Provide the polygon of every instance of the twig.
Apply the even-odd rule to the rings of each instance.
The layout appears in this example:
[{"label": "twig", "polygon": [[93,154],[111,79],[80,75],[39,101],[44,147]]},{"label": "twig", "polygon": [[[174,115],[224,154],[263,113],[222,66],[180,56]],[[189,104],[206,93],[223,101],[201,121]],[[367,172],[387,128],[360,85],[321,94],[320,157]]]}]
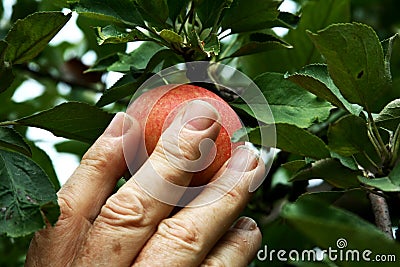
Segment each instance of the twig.
[{"label": "twig", "polygon": [[388,205],[385,198],[376,194],[372,193],[368,193],[368,196],[370,200],[373,212],[375,219],[376,226],[381,230],[391,239],[393,239],[392,226],[390,217],[389,212]]},{"label": "twig", "polygon": [[9,126],[13,126],[18,125],[18,123],[14,121],[2,121],[4,122],[0,122],[0,127]]},{"label": "twig", "polygon": [[[90,91],[97,93],[103,93],[104,89],[103,88],[99,88],[95,85],[91,86],[87,85],[83,85],[82,83],[72,81],[61,76],[55,76],[47,72],[38,71],[30,69],[28,66],[24,65],[18,67],[18,69],[26,73],[30,76],[35,78],[48,79],[54,81],[58,83],[59,82],[64,83],[74,88]],[[104,86],[103,84],[102,87]]]},{"label": "twig", "polygon": [[[105,84],[101,84],[101,88],[98,88],[98,84],[88,85],[84,85],[78,82],[75,82],[64,78],[60,76],[55,76],[51,74],[46,72],[42,72],[30,69],[29,67],[23,65],[18,67],[21,71],[25,72],[27,75],[36,79],[48,79],[58,83],[59,82],[65,83],[66,84],[70,86],[75,90],[79,90],[86,91],[103,94],[105,90],[104,85]],[[127,107],[130,102],[129,100],[121,99],[118,100],[114,102]],[[3,122],[6,123],[10,123],[8,122]]]},{"label": "twig", "polygon": [[180,35],[182,32],[184,28],[186,23],[190,16],[192,16],[194,13],[194,3],[192,0],[190,10],[188,12],[185,16],[182,21],[181,26],[178,31],[178,35]]}]

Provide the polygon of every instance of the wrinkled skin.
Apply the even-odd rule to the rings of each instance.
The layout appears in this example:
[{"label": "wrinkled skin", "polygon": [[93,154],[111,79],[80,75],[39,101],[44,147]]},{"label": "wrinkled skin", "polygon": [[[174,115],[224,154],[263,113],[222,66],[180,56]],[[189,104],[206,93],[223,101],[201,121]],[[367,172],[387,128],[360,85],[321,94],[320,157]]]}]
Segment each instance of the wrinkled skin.
[{"label": "wrinkled skin", "polygon": [[[249,186],[253,179],[262,179],[265,171],[263,163],[249,150],[241,147],[234,152],[232,157],[213,178],[216,181],[209,186],[193,201],[201,201],[226,188],[233,184],[233,188],[218,200],[198,207],[185,207],[171,214],[174,207],[156,199],[146,193],[135,180],[139,178],[148,178],[158,173],[162,173],[162,178],[178,185],[186,186],[190,184],[192,174],[168,163],[165,153],[170,153],[176,162],[180,162],[183,155],[190,155],[194,158],[199,157],[198,144],[204,138],[215,138],[219,131],[219,116],[216,110],[203,102],[190,105],[191,111],[196,110],[197,114],[205,112],[209,119],[196,119],[189,123],[184,122],[189,115],[183,110],[163,134],[167,141],[158,143],[153,153],[141,168],[114,195],[112,193],[116,183],[126,170],[122,141],[129,145],[131,152],[136,154],[141,132],[139,123],[124,113],[117,114],[109,126],[84,156],[78,168],[58,193],[61,215],[56,225],[39,231],[32,240],[27,257],[26,266],[187,266],[247,266],[261,245],[261,233],[254,221],[249,218],[237,218],[250,198]],[[183,145],[177,148],[173,142],[168,142],[168,137],[177,135]]]}]

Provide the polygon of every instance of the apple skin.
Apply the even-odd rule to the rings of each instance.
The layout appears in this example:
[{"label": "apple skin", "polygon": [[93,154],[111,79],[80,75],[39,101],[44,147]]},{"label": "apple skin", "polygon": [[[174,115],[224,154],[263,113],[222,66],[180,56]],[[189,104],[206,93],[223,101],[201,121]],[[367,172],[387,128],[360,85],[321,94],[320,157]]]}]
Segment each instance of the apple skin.
[{"label": "apple skin", "polygon": [[219,112],[221,120],[221,129],[215,141],[216,149],[216,154],[214,160],[208,167],[201,171],[195,172],[192,179],[191,186],[198,186],[205,185],[231,156],[232,151],[242,143],[232,143],[231,138],[234,132],[242,127],[241,121],[238,116],[230,106],[221,98],[212,92],[199,86],[184,84],[182,85],[164,85],[150,90],[142,94],[133,102],[129,108],[131,114],[141,125],[144,130],[146,151],[149,156],[152,153],[163,131],[169,126],[177,113],[185,103],[194,100],[202,100],[210,103]]}]

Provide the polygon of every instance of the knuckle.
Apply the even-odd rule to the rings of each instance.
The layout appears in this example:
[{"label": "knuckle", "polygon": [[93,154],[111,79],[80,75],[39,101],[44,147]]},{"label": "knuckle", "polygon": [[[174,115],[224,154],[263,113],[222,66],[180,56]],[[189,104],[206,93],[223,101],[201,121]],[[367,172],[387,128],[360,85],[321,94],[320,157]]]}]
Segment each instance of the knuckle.
[{"label": "knuckle", "polygon": [[231,203],[239,203],[239,199],[240,201],[243,197],[243,195],[237,187],[233,187],[233,188],[229,190],[226,192],[226,196],[227,196]]},{"label": "knuckle", "polygon": [[100,140],[93,148],[89,149],[87,153],[84,154],[81,161],[81,165],[90,169],[94,169],[96,172],[101,173],[109,166],[111,162],[115,162],[115,154],[114,152],[115,146],[104,140]]},{"label": "knuckle", "polygon": [[58,202],[60,209],[60,214],[57,224],[61,223],[70,218],[74,216],[76,211],[75,210],[76,204],[74,200],[74,197],[70,194],[63,193],[58,195]]},{"label": "knuckle", "polygon": [[198,138],[193,138],[193,136],[188,135],[183,132],[179,135],[178,143],[178,147],[181,154],[184,158],[191,160],[197,159],[200,155],[199,146],[202,139]]},{"label": "knuckle", "polygon": [[198,140],[192,136],[183,136],[181,133],[177,136],[170,133],[167,130],[160,139],[158,144],[155,150],[155,152],[165,157],[168,157],[170,160],[178,162],[183,159],[187,159],[191,160],[196,159],[199,155]]},{"label": "knuckle", "polygon": [[122,190],[108,199],[106,203],[103,207],[97,220],[101,222],[110,227],[119,227],[131,229],[136,228],[142,228],[147,226],[151,224],[150,219],[146,216],[145,209],[148,203],[140,197],[137,193],[130,189]]},{"label": "knuckle", "polygon": [[176,218],[167,218],[162,221],[159,226],[157,234],[166,240],[167,243],[175,249],[185,252],[199,254],[202,248],[198,229],[195,227],[195,223],[190,221],[186,221]]},{"label": "knuckle", "polygon": [[216,182],[218,183],[213,183],[209,184],[207,189],[212,191],[214,194],[218,195],[223,196],[224,200],[227,204],[237,205],[238,203],[242,203],[243,201],[244,196],[239,186],[234,184],[233,185],[229,183],[220,183]]},{"label": "knuckle", "polygon": [[[184,185],[188,182],[188,175],[191,175],[191,171],[193,168],[193,164],[189,158],[188,160],[189,155],[194,155],[187,149],[179,149],[176,139],[170,138],[166,138],[162,137],[159,141],[155,149],[150,157],[150,161],[158,174],[165,180],[171,182],[175,184]],[[187,143],[190,141],[181,141]],[[188,144],[183,146],[189,146]]]}]

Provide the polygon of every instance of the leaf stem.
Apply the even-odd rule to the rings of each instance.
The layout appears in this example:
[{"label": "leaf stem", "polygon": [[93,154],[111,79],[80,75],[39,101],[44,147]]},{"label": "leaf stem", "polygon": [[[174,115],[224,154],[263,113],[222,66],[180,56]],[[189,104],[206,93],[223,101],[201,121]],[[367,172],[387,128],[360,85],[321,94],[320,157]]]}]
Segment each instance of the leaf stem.
[{"label": "leaf stem", "polygon": [[226,6],[225,5],[227,4],[223,3],[220,8],[213,25],[212,29],[210,33],[211,36],[211,34],[215,34],[217,33],[220,20],[222,13]]},{"label": "leaf stem", "polygon": [[370,126],[369,124],[367,132],[368,137],[370,140],[375,149],[375,150],[378,154],[381,159],[382,157],[382,152],[379,146],[379,142],[378,141],[375,137]]},{"label": "leaf stem", "polygon": [[[142,26],[143,29],[147,30],[147,31],[155,36],[157,36],[155,37],[150,36],[148,37],[152,39],[148,41],[152,41],[160,45],[160,46],[164,46],[168,48],[171,48],[168,42],[167,42],[162,38],[159,35],[155,30],[150,27],[146,25],[147,26]],[[156,40],[156,37],[158,38]]]},{"label": "leaf stem", "polygon": [[382,168],[377,165],[364,150],[363,153],[363,154],[367,159],[377,170],[379,175],[383,175],[383,171]]},{"label": "leaf stem", "polygon": [[185,16],[183,20],[179,30],[178,29],[178,34],[179,36],[182,32],[184,28],[186,23],[189,18],[194,12],[194,3],[195,2],[191,1],[191,5],[190,9],[186,15]]},{"label": "leaf stem", "polygon": [[395,133],[392,140],[393,140],[393,144],[391,148],[391,152],[392,156],[390,163],[390,167],[394,167],[398,159],[400,147],[400,124],[399,124],[396,129]]},{"label": "leaf stem", "polygon": [[0,122],[0,127],[5,126],[13,126],[18,125],[20,124],[14,121],[2,121],[4,122]]},{"label": "leaf stem", "polygon": [[380,152],[379,153],[382,158],[383,162],[389,159],[390,157],[390,155],[385,145],[381,136],[374,120],[371,113],[369,111],[368,113],[368,120],[369,128],[371,132],[372,136],[376,142],[377,148],[378,148]]},{"label": "leaf stem", "polygon": [[235,45],[237,40],[232,40],[234,41],[230,42],[223,52],[220,55],[220,59],[217,61],[223,61],[221,60],[229,59],[229,56],[227,55],[230,51]]}]

